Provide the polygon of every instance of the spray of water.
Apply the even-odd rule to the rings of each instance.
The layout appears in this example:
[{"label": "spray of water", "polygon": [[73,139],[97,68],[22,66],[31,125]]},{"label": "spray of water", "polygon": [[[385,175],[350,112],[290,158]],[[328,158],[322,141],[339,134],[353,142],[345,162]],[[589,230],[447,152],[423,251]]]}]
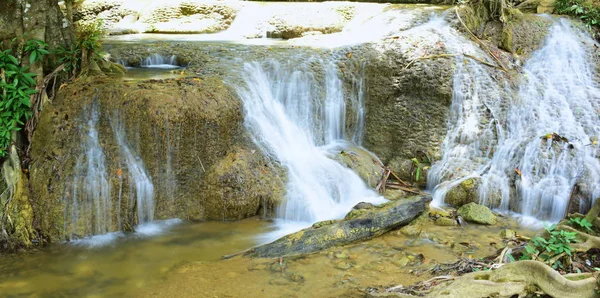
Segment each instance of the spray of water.
[{"label": "spray of water", "polygon": [[244,86],[238,87],[238,93],[244,103],[246,124],[258,145],[267,153],[288,169],[288,178],[285,202],[278,208],[277,217],[293,224],[295,229],[308,225],[317,221],[342,217],[357,203],[363,201],[379,202],[383,200],[367,187],[355,173],[327,157],[327,148],[346,139],[353,139],[345,127],[346,105],[342,83],[334,63],[305,57],[309,62],[292,61],[286,64],[273,61],[263,64],[255,62],[246,64],[243,73]]}]

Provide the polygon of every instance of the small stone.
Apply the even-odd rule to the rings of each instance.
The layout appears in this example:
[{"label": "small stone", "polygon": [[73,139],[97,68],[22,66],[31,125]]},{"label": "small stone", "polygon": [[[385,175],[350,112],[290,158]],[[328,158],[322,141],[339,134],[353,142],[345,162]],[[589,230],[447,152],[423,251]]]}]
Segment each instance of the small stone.
[{"label": "small stone", "polygon": [[451,217],[451,214],[448,212],[444,210],[440,210],[439,209],[435,210],[431,210],[429,213],[429,216],[432,217]]},{"label": "small stone", "polygon": [[500,234],[503,239],[512,239],[516,237],[516,232],[512,230],[508,229],[503,229]]},{"label": "small stone", "polygon": [[400,258],[402,259],[392,261],[393,264],[400,267],[404,267],[407,266],[410,261],[407,257]]},{"label": "small stone", "polygon": [[335,268],[338,269],[343,270],[347,270],[353,267],[354,266],[350,263],[345,261],[340,261],[336,263],[335,264]]},{"label": "small stone", "polygon": [[351,209],[355,210],[372,209],[376,207],[371,203],[363,202],[361,202],[357,204]]},{"label": "small stone", "polygon": [[290,273],[288,277],[290,280],[295,282],[302,283],[305,281],[305,278],[302,276],[298,274],[294,273]]},{"label": "small stone", "polygon": [[342,252],[343,253],[339,253],[335,254],[335,258],[340,259],[348,259],[348,255]]},{"label": "small stone", "polygon": [[407,236],[417,236],[421,233],[421,229],[415,225],[409,225],[400,229],[399,231],[403,234]]},{"label": "small stone", "polygon": [[463,253],[469,250],[469,247],[465,245],[458,243],[456,243],[452,245],[452,248],[453,252],[459,253]]},{"label": "small stone", "polygon": [[435,225],[442,226],[456,226],[457,224],[456,220],[446,217],[440,217],[435,220]]},{"label": "small stone", "polygon": [[492,225],[496,224],[496,216],[491,212],[489,208],[485,207],[485,206],[474,203],[471,203],[464,205],[458,209],[458,214],[468,221],[488,225]]}]

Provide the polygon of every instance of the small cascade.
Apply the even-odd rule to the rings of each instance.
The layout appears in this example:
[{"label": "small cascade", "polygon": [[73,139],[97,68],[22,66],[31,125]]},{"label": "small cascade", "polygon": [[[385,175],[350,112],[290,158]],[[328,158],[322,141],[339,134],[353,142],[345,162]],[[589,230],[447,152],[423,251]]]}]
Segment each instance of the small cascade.
[{"label": "small cascade", "polygon": [[177,58],[175,55],[169,56],[171,57],[166,57],[155,53],[145,58],[142,62],[141,66],[147,68],[151,68],[172,69],[181,67],[177,64]]},{"label": "small cascade", "polygon": [[[518,168],[521,174],[515,180],[516,194],[520,198],[519,211],[525,215],[545,220],[556,221],[563,219],[572,190],[576,184],[589,203],[600,195],[600,167],[598,145],[594,143],[600,135],[600,120],[598,116],[600,93],[599,86],[593,80],[593,68],[588,61],[589,57],[585,47],[591,40],[581,32],[574,30],[567,20],[560,20],[552,27],[544,46],[534,54],[524,67],[524,77],[517,96],[507,113],[506,122],[506,137],[497,149],[489,173],[483,176],[483,180],[496,179],[508,180]],[[552,137],[553,132],[569,141],[564,141]],[[488,183],[483,190],[488,193],[493,184]]]},{"label": "small cascade", "polygon": [[139,156],[134,154],[127,142],[127,138],[123,124],[118,115],[112,118],[111,123],[114,134],[121,151],[121,155],[123,156],[128,175],[129,186],[128,187],[130,200],[128,204],[128,210],[137,210],[137,223],[141,224],[153,221],[154,215],[154,186],[149,175],[147,173],[142,160]]},{"label": "small cascade", "polygon": [[[300,222],[300,226],[305,226],[318,221],[342,217],[357,203],[362,201],[379,202],[384,201],[375,192],[366,187],[365,183],[353,172],[327,157],[327,148],[349,139],[357,139],[354,135],[362,131],[346,131],[345,124],[347,110],[343,86],[339,72],[333,62],[325,61],[312,57],[300,57],[300,60],[284,63],[273,61],[263,64],[256,62],[246,63],[242,75],[246,85],[237,87],[238,93],[244,103],[246,124],[256,142],[264,152],[272,156],[288,169],[288,177],[286,199],[277,211],[277,217],[286,221]],[[354,96],[350,100],[355,100],[361,96]],[[361,118],[360,114],[354,117]]]},{"label": "small cascade", "polygon": [[589,54],[585,46],[593,43],[590,38],[575,29],[565,20],[559,20],[551,29],[544,46],[535,52],[523,68],[522,82],[516,92],[508,91],[503,79],[492,70],[476,63],[465,64],[457,59],[454,81],[454,93],[447,135],[442,148],[443,156],[441,161],[433,166],[429,174],[429,188],[434,190],[434,202],[441,205],[448,190],[467,179],[474,177],[478,182],[479,203],[495,208],[519,212],[528,217],[544,220],[557,221],[563,218],[574,187],[586,199],[582,203],[589,205],[600,193],[600,165],[597,141],[600,134],[600,120],[597,113],[600,107],[600,89],[593,79],[595,70],[587,61]]},{"label": "small cascade", "polygon": [[[432,167],[428,174],[428,188],[433,190],[433,205],[442,205],[448,191],[465,180],[478,177],[487,170],[495,147],[503,133],[503,129],[500,122],[503,99],[503,92],[506,88],[502,77],[486,66],[458,55],[455,59],[455,71],[453,81],[453,94],[449,115],[447,133],[442,145],[442,159]],[[439,34],[448,52],[453,54],[460,53],[478,57],[483,60],[489,59],[487,55],[449,26],[443,19],[436,17],[427,24],[434,31]]]},{"label": "small cascade", "polygon": [[65,228],[66,234],[73,238],[78,238],[92,235],[108,233],[112,228],[112,216],[111,187],[105,162],[105,157],[99,139],[99,134],[97,129],[98,123],[100,117],[97,104],[94,101],[89,112],[86,116],[87,118],[85,130],[86,132],[85,139],[82,143],[82,153],[78,159],[76,165],[75,174],[71,191],[67,192],[65,205],[65,218],[71,220],[65,220]]}]

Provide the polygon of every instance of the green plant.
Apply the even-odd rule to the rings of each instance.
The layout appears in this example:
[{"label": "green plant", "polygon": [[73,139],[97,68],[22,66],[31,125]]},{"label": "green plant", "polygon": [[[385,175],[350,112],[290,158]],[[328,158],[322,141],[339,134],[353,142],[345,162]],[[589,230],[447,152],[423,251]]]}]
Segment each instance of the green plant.
[{"label": "green plant", "polygon": [[104,28],[101,20],[97,21],[98,22],[79,25],[77,28],[76,42],[68,47],[59,47],[55,50],[55,54],[59,57],[59,63],[64,64],[65,66],[64,71],[68,72],[71,76],[75,76],[79,71],[83,71],[92,59],[102,59],[104,55],[102,51],[101,39],[107,34]]},{"label": "green plant", "polygon": [[[19,60],[13,55],[11,49],[0,51],[0,90],[2,90],[0,94],[0,157],[5,157],[11,141],[11,132],[21,130],[20,125],[24,125],[23,119],[28,120],[32,116],[30,97],[38,91],[35,90],[36,82],[34,79],[35,74],[27,72],[28,68],[21,65]],[[35,40],[27,42],[24,48],[25,52],[30,55],[30,61],[36,62],[41,61],[42,57],[49,52],[45,49],[47,45],[40,41]]]},{"label": "green plant", "polygon": [[72,45],[68,48],[61,46],[57,48],[54,52],[59,58],[58,62],[65,65],[64,70],[70,74],[74,75],[79,68],[81,60],[81,51],[78,45]]},{"label": "green plant", "polygon": [[575,218],[570,218],[568,223],[573,226],[578,227],[585,230],[589,232],[592,232],[592,223],[591,223],[584,218],[574,217]]},{"label": "green plant", "polygon": [[24,48],[25,52],[29,53],[30,55],[29,61],[31,65],[42,60],[44,55],[47,55],[51,53],[47,50],[48,44],[42,41],[34,39],[31,40],[27,41]]},{"label": "green plant", "polygon": [[414,168],[415,166],[415,181],[417,181],[417,183],[420,179],[421,171],[421,162],[416,158],[412,158],[411,160],[413,163]]},{"label": "green plant", "polygon": [[550,238],[547,239],[541,236],[531,239],[530,243],[524,247],[525,251],[520,260],[533,260],[540,259],[547,263],[551,261],[551,265],[554,269],[563,268],[563,266],[559,259],[564,255],[572,256],[572,247],[568,244],[578,242],[576,237],[577,233],[575,232],[569,232],[562,230],[557,230],[556,225],[552,225],[545,228]]},{"label": "green plant", "polygon": [[103,26],[102,20],[98,20],[97,22],[80,25],[77,29],[77,42],[80,49],[84,52],[88,52],[97,57],[101,58],[104,53],[100,50],[102,49],[101,40],[107,33]]},{"label": "green plant", "polygon": [[555,8],[558,13],[563,14],[569,15],[580,18],[587,28],[596,31],[593,33],[594,37],[599,37],[598,32],[600,29],[600,7],[594,6],[591,2],[584,0],[557,0],[555,4]]}]

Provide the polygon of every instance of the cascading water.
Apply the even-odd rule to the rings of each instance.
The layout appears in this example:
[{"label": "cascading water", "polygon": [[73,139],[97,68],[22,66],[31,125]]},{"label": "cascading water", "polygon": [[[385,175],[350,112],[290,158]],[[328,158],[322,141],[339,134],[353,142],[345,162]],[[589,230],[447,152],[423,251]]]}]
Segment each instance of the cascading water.
[{"label": "cascading water", "polygon": [[177,57],[174,55],[167,57],[157,54],[152,54],[144,59],[142,62],[142,67],[151,68],[160,68],[167,69],[180,68],[177,64]]},{"label": "cascading water", "polygon": [[[256,62],[245,64],[243,75],[245,86],[238,87],[238,93],[244,103],[246,125],[262,150],[280,162],[288,171],[288,177],[285,201],[277,211],[277,217],[284,220],[298,222],[303,226],[322,220],[342,217],[357,203],[362,201],[379,202],[384,200],[366,186],[365,183],[353,172],[327,157],[327,150],[343,142],[359,131],[347,132],[345,128],[346,106],[343,85],[334,63],[311,58],[306,63],[291,61],[286,64],[274,61],[263,64]],[[324,72],[324,79],[319,79],[319,71]]]},{"label": "cascading water", "polygon": [[154,217],[154,186],[151,179],[147,173],[142,160],[136,155],[134,155],[126,140],[127,140],[124,127],[118,115],[112,118],[111,124],[114,134],[121,151],[121,155],[124,157],[127,171],[129,175],[129,196],[130,200],[129,205],[129,210],[137,209],[137,220],[138,224],[148,223],[152,221]]},{"label": "cascading water", "polygon": [[[428,188],[433,190],[433,206],[442,204],[448,191],[467,179],[478,177],[489,168],[489,163],[492,157],[492,151],[498,142],[498,138],[502,138],[503,130],[499,122],[503,101],[504,82],[498,73],[481,64],[460,55],[455,58],[455,72],[453,80],[453,93],[448,122],[447,134],[442,144],[442,159],[432,167],[428,174]],[[447,50],[452,54],[466,54],[486,60],[486,55],[452,28],[441,18],[435,18],[426,25],[439,34],[442,39]]]},{"label": "cascading water", "polygon": [[490,92],[489,86],[499,85],[490,71],[473,64],[467,67],[458,63],[455,78],[455,91],[448,133],[443,148],[443,160],[433,167],[429,177],[432,184],[441,183],[435,187],[434,200],[438,203],[443,202],[445,192],[465,179],[473,177],[480,180],[479,191],[479,202],[498,209],[517,211],[527,216],[545,220],[556,221],[563,218],[573,188],[577,185],[579,193],[584,196],[588,204],[600,195],[600,167],[597,141],[600,134],[600,120],[598,116],[600,89],[593,79],[593,71],[585,45],[593,43],[590,38],[575,29],[565,20],[559,20],[551,29],[544,46],[534,53],[523,69],[523,81],[514,97],[489,96],[479,92],[484,89]]},{"label": "cascading water", "polygon": [[72,190],[67,196],[67,200],[65,203],[65,218],[70,218],[70,222],[65,219],[65,229],[69,235],[73,238],[106,233],[110,231],[112,227],[112,217],[111,188],[105,163],[105,156],[99,142],[99,134],[97,128],[100,115],[98,109],[97,104],[93,103],[87,116],[86,129],[86,139],[82,144],[82,154],[77,161]]}]

